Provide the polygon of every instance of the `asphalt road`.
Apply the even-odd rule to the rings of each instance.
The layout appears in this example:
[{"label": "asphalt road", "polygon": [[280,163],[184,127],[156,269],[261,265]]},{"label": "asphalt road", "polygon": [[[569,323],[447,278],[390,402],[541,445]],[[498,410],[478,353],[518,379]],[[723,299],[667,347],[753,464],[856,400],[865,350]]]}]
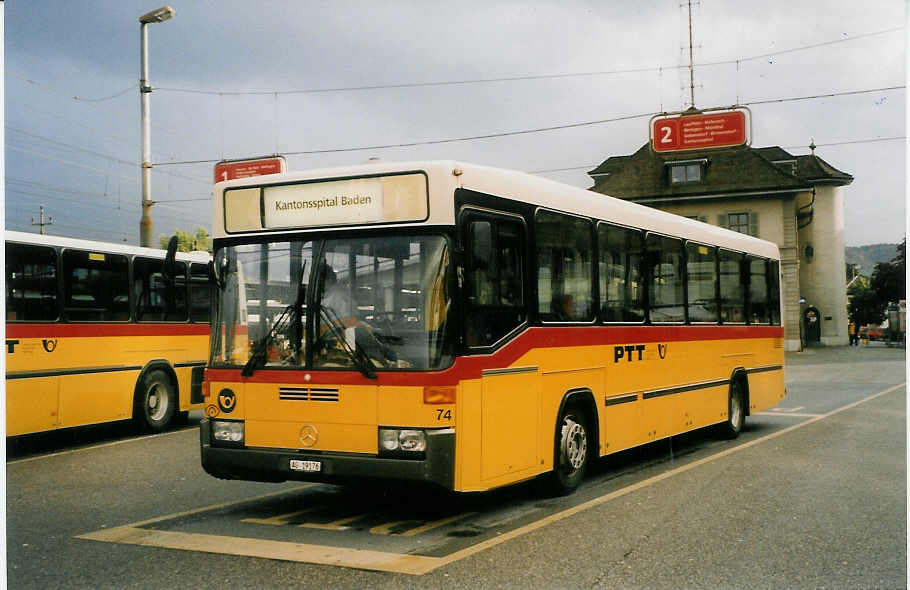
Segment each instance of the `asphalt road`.
[{"label": "asphalt road", "polygon": [[[906,402],[904,350],[871,347],[815,349],[787,356],[788,399],[773,411],[750,417],[741,438],[727,442],[704,430],[598,461],[577,493],[567,498],[541,498],[532,484],[458,498],[424,491],[366,486],[350,489],[292,483],[279,485],[218,481],[200,470],[195,419],[187,427],[158,436],[136,437],[116,427],[8,443],[7,484],[7,571],[9,588],[276,588],[280,587],[597,588],[902,588],[907,587]],[[402,555],[397,562],[419,570],[420,576],[377,566],[373,556]],[[291,561],[300,559],[346,563],[351,567]],[[177,539],[184,549],[162,548]]]}]

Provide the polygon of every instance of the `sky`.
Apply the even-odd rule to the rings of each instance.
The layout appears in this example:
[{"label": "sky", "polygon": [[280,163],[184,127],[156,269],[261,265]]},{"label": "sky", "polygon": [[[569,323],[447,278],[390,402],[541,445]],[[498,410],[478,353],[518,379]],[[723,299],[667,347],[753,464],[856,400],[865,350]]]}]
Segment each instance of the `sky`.
[{"label": "sky", "polygon": [[[685,0],[611,1],[386,1],[170,0],[176,17],[149,27],[149,66],[151,86],[152,213],[156,235],[211,227],[213,168],[215,161],[282,153],[291,171],[361,163],[372,157],[390,160],[452,159],[525,171],[585,189],[594,184],[587,173],[609,156],[631,154],[648,141],[648,120],[654,113],[680,111],[690,106],[688,9]],[[800,156],[814,140],[818,156],[856,178],[845,190],[846,245],[899,242],[906,233],[906,78],[907,22],[905,1],[768,1],[700,0],[693,4],[694,95],[697,108],[745,105],[751,110],[753,147],[780,146]],[[149,0],[6,0],[4,8],[5,149],[5,228],[36,232],[40,205],[53,220],[49,234],[138,244],[140,208],[139,16],[163,5]]]}]

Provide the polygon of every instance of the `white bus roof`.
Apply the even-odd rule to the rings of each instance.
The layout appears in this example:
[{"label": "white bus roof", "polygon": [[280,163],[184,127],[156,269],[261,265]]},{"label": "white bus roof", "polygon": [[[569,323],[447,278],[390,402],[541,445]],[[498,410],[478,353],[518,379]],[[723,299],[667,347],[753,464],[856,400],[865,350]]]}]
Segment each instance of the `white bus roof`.
[{"label": "white bus roof", "polygon": [[[771,242],[648,207],[522,172],[448,160],[428,161],[380,161],[362,165],[320,169],[239,179],[217,183],[214,192],[214,236],[225,237],[223,191],[230,188],[284,184],[321,179],[330,180],[408,172],[423,172],[427,174],[429,189],[429,217],[426,221],[394,225],[452,225],[456,222],[453,198],[455,189],[460,188],[528,203],[532,205],[611,222],[772,258],[779,259],[778,246]],[[375,224],[367,227],[383,227]]]},{"label": "white bus roof", "polygon": [[[4,238],[6,242],[11,242],[42,245],[121,254],[146,256],[156,258],[165,258],[166,250],[141,247],[129,245],[65,237],[44,235],[17,231],[4,231]],[[176,258],[181,261],[207,263],[211,257],[207,252],[196,251],[188,253],[178,252]]]}]

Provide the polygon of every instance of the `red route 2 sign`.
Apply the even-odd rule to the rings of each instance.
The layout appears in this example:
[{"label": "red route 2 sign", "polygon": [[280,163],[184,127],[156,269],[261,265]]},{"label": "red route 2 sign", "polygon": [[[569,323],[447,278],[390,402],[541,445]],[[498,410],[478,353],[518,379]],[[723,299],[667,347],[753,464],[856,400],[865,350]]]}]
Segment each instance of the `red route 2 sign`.
[{"label": "red route 2 sign", "polygon": [[245,160],[225,161],[220,162],[215,165],[214,173],[215,183],[235,179],[261,175],[281,173],[286,170],[286,162],[284,158],[280,156],[261,158]]},{"label": "red route 2 sign", "polygon": [[747,142],[746,119],[744,111],[733,111],[720,113],[691,115],[657,119],[652,122],[652,149],[656,152],[664,152],[743,145]]}]

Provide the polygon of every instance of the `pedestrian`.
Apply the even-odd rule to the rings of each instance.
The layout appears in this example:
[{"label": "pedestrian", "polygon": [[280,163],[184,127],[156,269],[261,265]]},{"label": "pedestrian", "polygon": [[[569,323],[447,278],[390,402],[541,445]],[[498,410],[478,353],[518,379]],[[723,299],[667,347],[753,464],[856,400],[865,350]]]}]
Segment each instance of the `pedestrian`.
[{"label": "pedestrian", "polygon": [[848,325],[849,344],[852,346],[858,346],[858,331],[855,322],[851,320]]}]

